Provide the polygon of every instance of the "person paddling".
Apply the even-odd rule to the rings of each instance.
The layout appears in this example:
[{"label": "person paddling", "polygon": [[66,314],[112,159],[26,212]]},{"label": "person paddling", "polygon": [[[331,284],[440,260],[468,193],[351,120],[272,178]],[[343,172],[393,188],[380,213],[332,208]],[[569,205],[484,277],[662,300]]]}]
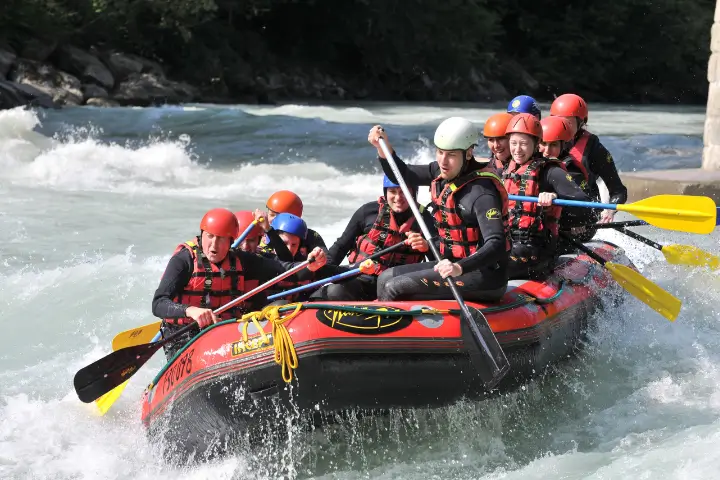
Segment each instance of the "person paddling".
[{"label": "person paddling", "polygon": [[483,135],[487,141],[487,145],[491,153],[489,161],[496,168],[496,173],[500,176],[509,163],[511,157],[508,138],[505,132],[510,121],[513,117],[513,114],[503,112],[490,116],[483,127]]},{"label": "person paddling", "polygon": [[[241,304],[218,317],[212,311],[297,265],[293,263],[280,262],[237,249],[230,250],[231,243],[240,235],[238,220],[232,212],[221,207],[207,211],[200,223],[200,235],[177,246],[164,272],[152,301],[152,311],[155,316],[163,319],[161,330],[164,339],[183,326],[195,321],[198,326],[176,340],[164,346],[168,360],[202,329],[218,321],[231,318],[245,312],[261,309],[267,302],[264,292],[255,296],[247,303]],[[313,259],[308,268],[292,276],[300,280],[312,278],[312,273],[325,265],[327,259],[324,251],[316,247],[308,256],[308,260]]]},{"label": "person paddling", "polygon": [[478,141],[479,131],[468,119],[454,116],[443,121],[435,131],[436,160],[428,165],[407,165],[394,152],[384,129],[377,124],[369,131],[368,140],[377,150],[380,163],[385,173],[393,183],[397,181],[379,143],[382,137],[392,153],[401,175],[409,185],[430,187],[434,211],[434,223],[438,231],[440,253],[444,260],[435,264],[428,262],[393,267],[382,273],[378,279],[378,300],[451,299],[453,295],[445,278],[452,275],[464,299],[478,301],[495,301],[501,298],[507,286],[508,255],[511,247],[508,224],[508,201],[504,186],[491,165],[474,161],[473,150]]}]

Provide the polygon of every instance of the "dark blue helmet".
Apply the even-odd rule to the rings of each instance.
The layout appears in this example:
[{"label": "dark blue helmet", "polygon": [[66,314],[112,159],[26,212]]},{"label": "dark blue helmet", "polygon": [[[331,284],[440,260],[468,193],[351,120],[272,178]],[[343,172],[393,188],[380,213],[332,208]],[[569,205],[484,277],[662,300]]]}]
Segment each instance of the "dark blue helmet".
[{"label": "dark blue helmet", "polygon": [[271,227],[275,230],[295,235],[302,239],[306,239],[308,229],[305,221],[298,216],[288,213],[280,213],[272,220]]},{"label": "dark blue helmet", "polygon": [[534,115],[540,120],[541,118],[541,111],[535,99],[527,95],[519,95],[511,100],[508,105],[507,110],[508,113],[528,113]]}]

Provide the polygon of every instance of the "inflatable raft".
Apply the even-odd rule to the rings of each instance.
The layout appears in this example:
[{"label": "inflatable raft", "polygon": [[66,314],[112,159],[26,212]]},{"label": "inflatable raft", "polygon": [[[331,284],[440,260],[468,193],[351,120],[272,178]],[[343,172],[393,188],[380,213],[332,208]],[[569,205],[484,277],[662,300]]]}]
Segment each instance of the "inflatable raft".
[{"label": "inflatable raft", "polygon": [[[311,303],[264,311],[265,315],[239,321],[227,321],[208,328],[186,345],[157,375],[143,395],[142,420],[152,436],[161,436],[182,456],[194,453],[202,455],[219,446],[227,446],[234,436],[245,436],[257,423],[278,418],[279,409],[290,407],[295,412],[337,412],[347,410],[446,406],[463,398],[478,399],[487,396],[466,354],[466,342],[472,342],[460,318],[456,301],[438,301]],[[583,253],[561,256],[551,275],[544,281],[511,281],[504,298],[496,304],[466,303],[483,312],[511,363],[511,371],[495,389],[500,392],[534,375],[576,351],[593,313],[600,305],[599,294],[614,282],[605,269]],[[620,248],[607,242],[596,241],[586,244],[604,259],[633,267]]]}]

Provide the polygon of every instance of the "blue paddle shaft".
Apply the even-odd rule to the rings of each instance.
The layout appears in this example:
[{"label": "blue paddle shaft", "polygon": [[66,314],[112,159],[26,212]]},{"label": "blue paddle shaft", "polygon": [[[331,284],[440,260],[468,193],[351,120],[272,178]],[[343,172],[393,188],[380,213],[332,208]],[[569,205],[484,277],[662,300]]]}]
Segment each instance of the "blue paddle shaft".
[{"label": "blue paddle shaft", "polygon": [[231,248],[237,248],[244,240],[249,234],[251,231],[256,225],[254,222],[249,225],[248,226],[244,232],[238,238],[232,245]]},{"label": "blue paddle shaft", "polygon": [[354,276],[360,273],[360,268],[357,268],[341,273],[331,277],[323,279],[289,290],[272,295],[268,297],[268,301],[273,301],[302,291],[329,283],[334,281],[343,279]]},{"label": "blue paddle shaft", "polygon": [[[610,204],[594,202],[589,202],[570,200],[556,199],[553,200],[553,204],[564,206],[570,206],[591,208],[595,208],[617,210],[617,204]],[[538,203],[538,198],[526,196],[508,195],[508,198],[511,200],[535,203]]]}]

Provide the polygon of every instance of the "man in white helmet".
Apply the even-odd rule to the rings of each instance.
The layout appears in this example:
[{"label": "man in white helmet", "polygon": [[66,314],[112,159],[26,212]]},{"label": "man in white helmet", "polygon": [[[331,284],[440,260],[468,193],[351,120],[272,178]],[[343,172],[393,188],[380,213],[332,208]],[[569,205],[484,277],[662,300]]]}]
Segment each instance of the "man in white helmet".
[{"label": "man in white helmet", "polygon": [[471,121],[460,117],[451,117],[442,122],[435,132],[436,161],[426,165],[406,165],[395,153],[383,128],[378,125],[370,130],[368,140],[376,148],[384,172],[393,181],[397,181],[379,145],[379,139],[383,138],[391,151],[401,174],[410,186],[430,186],[434,211],[433,215],[439,238],[439,250],[443,260],[434,265],[429,262],[394,267],[382,273],[378,280],[378,300],[452,299],[452,293],[445,279],[452,276],[465,299],[477,301],[495,301],[500,299],[506,290],[508,278],[507,268],[511,244],[508,219],[508,198],[502,181],[486,163],[477,163],[473,157],[473,149],[477,144],[480,132]]}]

